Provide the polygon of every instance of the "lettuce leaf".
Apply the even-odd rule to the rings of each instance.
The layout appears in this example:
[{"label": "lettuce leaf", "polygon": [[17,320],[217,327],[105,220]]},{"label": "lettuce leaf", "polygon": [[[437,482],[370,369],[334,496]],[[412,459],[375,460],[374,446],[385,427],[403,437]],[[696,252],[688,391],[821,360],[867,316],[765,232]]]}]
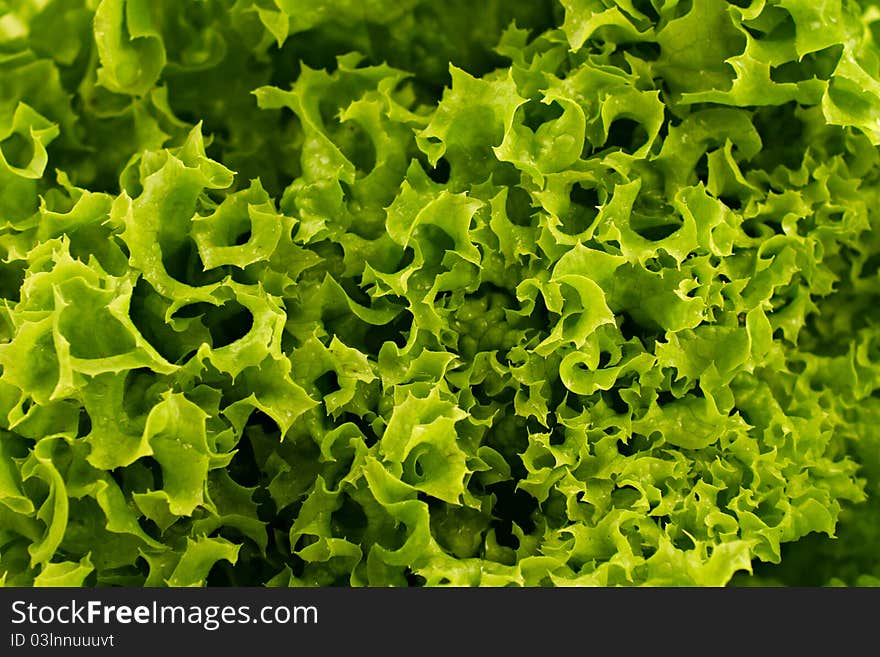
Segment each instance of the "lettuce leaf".
[{"label": "lettuce leaf", "polygon": [[0,4],[0,582],[21,586],[576,586],[875,585],[880,483],[877,430],[880,147],[880,13],[873,2],[611,0],[398,2],[43,0]]}]

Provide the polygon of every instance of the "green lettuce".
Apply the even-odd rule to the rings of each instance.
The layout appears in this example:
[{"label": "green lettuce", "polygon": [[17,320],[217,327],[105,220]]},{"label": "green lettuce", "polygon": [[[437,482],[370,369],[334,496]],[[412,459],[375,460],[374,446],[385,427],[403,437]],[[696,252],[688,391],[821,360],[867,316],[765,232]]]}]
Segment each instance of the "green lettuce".
[{"label": "green lettuce", "polygon": [[880,10],[874,2],[850,0],[527,0],[486,2],[237,0],[9,0],[0,3],[0,583],[19,586],[574,586],[877,585],[880,486],[878,265],[880,261]]}]

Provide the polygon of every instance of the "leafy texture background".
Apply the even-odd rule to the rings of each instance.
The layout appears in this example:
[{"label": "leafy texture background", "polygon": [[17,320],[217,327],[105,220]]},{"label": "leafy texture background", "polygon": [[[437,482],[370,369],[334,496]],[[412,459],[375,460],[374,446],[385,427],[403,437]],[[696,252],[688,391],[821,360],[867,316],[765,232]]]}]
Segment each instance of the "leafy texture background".
[{"label": "leafy texture background", "polygon": [[459,586],[880,584],[880,393],[878,186],[880,130],[880,7],[851,0],[490,0],[486,2],[238,0],[0,0],[0,581],[10,585],[222,585]]}]

